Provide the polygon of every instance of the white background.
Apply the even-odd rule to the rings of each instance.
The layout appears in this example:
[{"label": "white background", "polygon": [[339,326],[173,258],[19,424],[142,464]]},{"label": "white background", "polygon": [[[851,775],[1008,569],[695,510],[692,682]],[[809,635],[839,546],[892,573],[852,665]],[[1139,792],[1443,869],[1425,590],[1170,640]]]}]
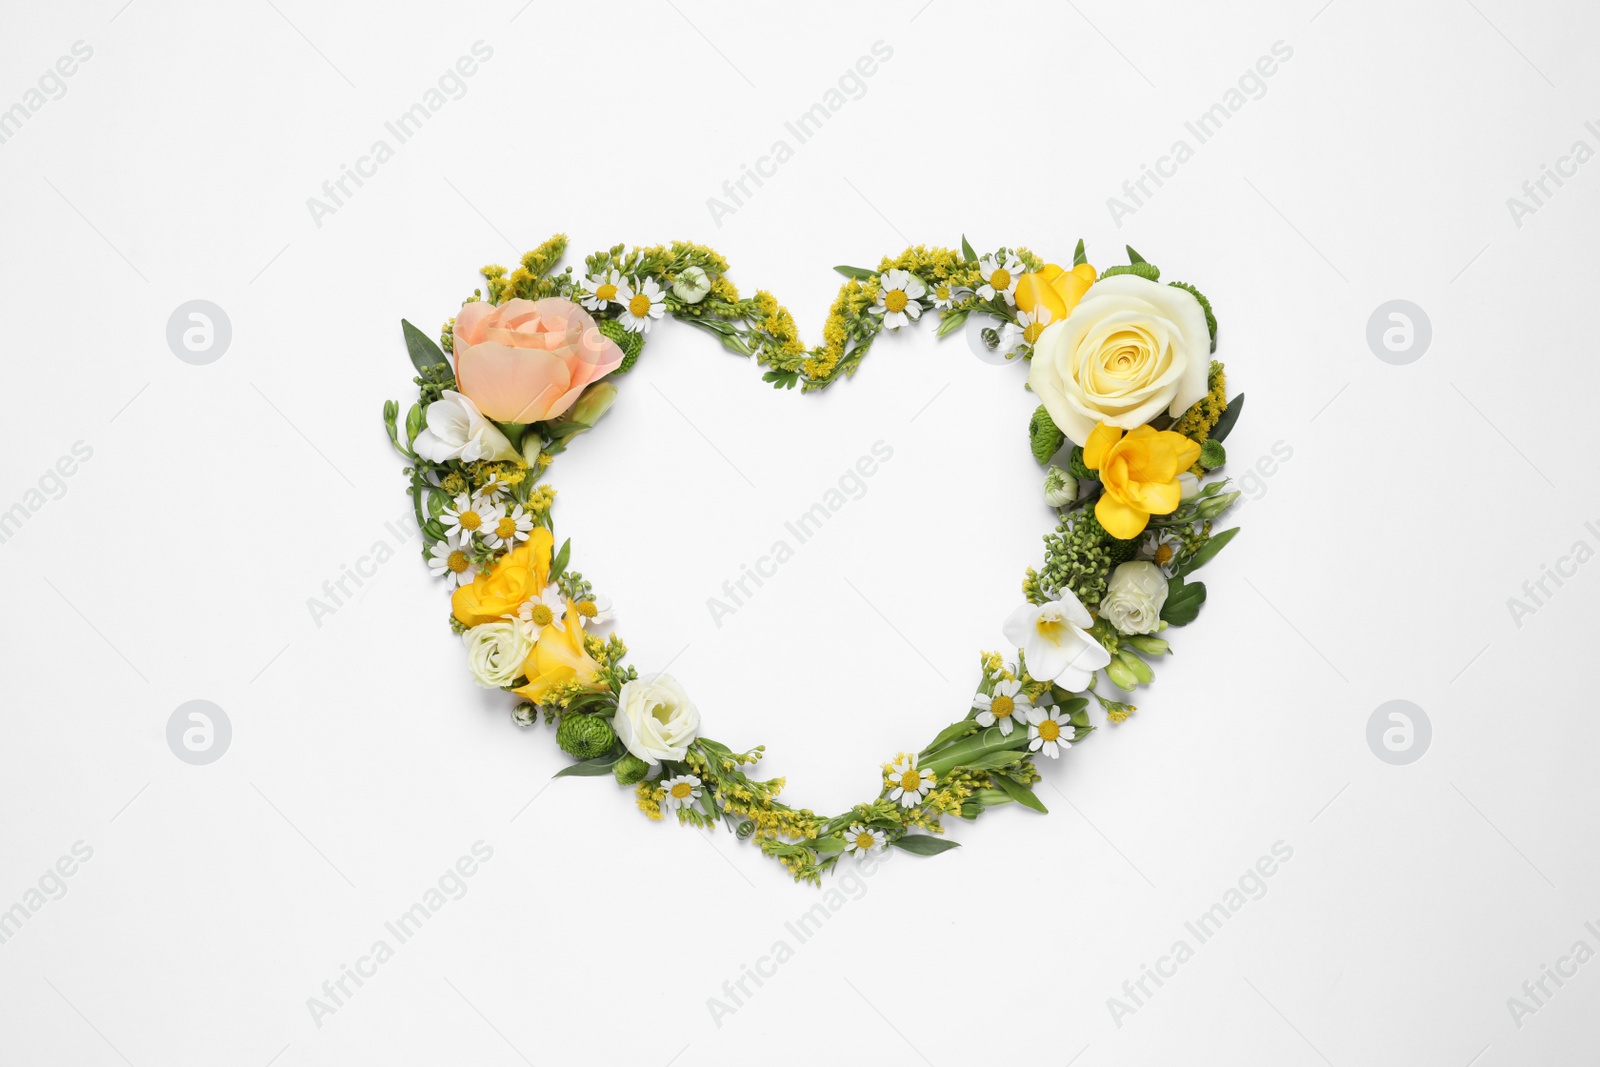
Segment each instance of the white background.
[{"label": "white background", "polygon": [[[1593,473],[1596,170],[1583,168],[1518,227],[1505,203],[1600,119],[1593,8],[1487,0],[1072,4],[986,10],[945,0],[758,7],[730,2],[387,4],[100,2],[26,6],[11,0],[0,40],[0,109],[14,104],[78,40],[94,54],[0,151],[0,303],[7,329],[0,511],[22,501],[79,440],[92,456],[0,548],[6,693],[0,764],[0,910],[20,901],[79,840],[94,854],[0,949],[0,1060],[8,1064],[688,1063],[852,1061],[1125,1064],[1571,1064],[1595,1043],[1600,963],[1588,962],[1518,1025],[1506,1002],[1581,939],[1600,950],[1593,697],[1577,680],[1591,660],[1597,568],[1585,565],[1517,624],[1506,602],[1600,523]],[[1293,456],[1252,481],[1239,539],[1205,572],[1211,598],[1126,725],[1099,732],[1045,772],[1048,816],[1006,809],[952,829],[965,847],[930,861],[903,856],[819,895],[729,836],[649,823],[609,780],[565,779],[549,729],[515,730],[504,697],[471,686],[444,599],[408,545],[318,626],[307,605],[407,516],[402,474],[378,424],[382,400],[414,396],[397,320],[433,331],[474,287],[479,264],[510,261],[558,229],[581,255],[613,243],[698,239],[726,253],[742,289],[772,288],[815,339],[843,263],[867,264],[910,243],[1024,244],[1064,262],[1081,235],[1102,268],[1133,246],[1213,299],[1231,386],[1251,399],[1229,447],[1235,477],[1277,447]],[[772,392],[752,367],[670,322],[657,330],[610,416],[550,471],[576,566],[612,596],[640,669],[668,664],[699,701],[711,735],[738,748],[765,742],[792,800],[831,812],[874,793],[877,765],[959,715],[1049,524],[1023,430],[1033,404],[1016,369],[990,367],[926,329],[878,344],[855,379],[816,396]],[[880,439],[894,452],[866,489],[720,629],[705,603]],[[494,51],[466,87],[319,227],[307,204],[480,39]],[[494,850],[466,888],[319,1026],[306,1005],[479,840]],[[1280,40],[1293,58],[1120,227],[1106,206]],[[1431,348],[1406,367],[1380,362],[1365,341],[1368,316],[1392,298],[1415,301],[1432,320]],[[218,763],[190,767],[167,748],[167,717],[191,698],[224,707],[234,739]],[[211,366],[181,363],[165,342],[168,315],[193,298],[225,308],[233,342]],[[1393,698],[1424,708],[1434,733],[1423,759],[1391,767],[1367,747],[1368,717]],[[808,144],[784,131],[879,40],[894,54]],[[1186,929],[1281,840],[1293,857],[1203,946]],[[782,137],[795,156],[719,225],[706,203]],[[1107,1005],[1182,938],[1196,951],[1132,1015]],[[707,1001],[758,964],[772,976],[718,1020]],[[804,944],[784,925],[827,900],[844,902]]]}]

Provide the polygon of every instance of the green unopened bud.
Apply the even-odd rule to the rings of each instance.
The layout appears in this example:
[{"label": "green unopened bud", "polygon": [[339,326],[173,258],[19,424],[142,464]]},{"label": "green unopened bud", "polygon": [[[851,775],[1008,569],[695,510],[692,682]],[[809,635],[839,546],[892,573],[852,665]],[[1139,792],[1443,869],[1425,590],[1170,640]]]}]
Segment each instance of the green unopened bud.
[{"label": "green unopened bud", "polygon": [[981,330],[980,335],[983,343],[990,351],[995,350],[999,347],[1000,341],[1000,337],[999,333],[996,329],[989,327]]},{"label": "green unopened bud", "polygon": [[1138,680],[1132,670],[1119,658],[1112,659],[1105,669],[1106,674],[1113,684],[1125,691],[1131,691],[1137,686]]},{"label": "green unopened bud", "polygon": [[1153,680],[1153,672],[1147,663],[1132,650],[1123,650],[1118,653],[1117,660],[1126,666],[1139,683],[1148,684]]},{"label": "green unopened bud", "polygon": [[566,420],[581,423],[585,428],[594,426],[612,405],[618,394],[616,386],[605,380],[589,386],[583,393],[565,416]]},{"label": "green unopened bud", "polygon": [[711,282],[705,271],[697,266],[690,266],[678,275],[672,285],[673,294],[687,304],[697,304],[707,296],[711,289]]},{"label": "green unopened bud", "polygon": [[512,710],[511,716],[514,723],[519,727],[527,727],[534,724],[537,720],[538,710],[534,704],[527,702],[517,704]]},{"label": "green unopened bud", "polygon": [[1076,500],[1078,493],[1078,485],[1076,479],[1058,466],[1052,465],[1047,469],[1044,487],[1044,498],[1047,505],[1057,508],[1063,507]]},{"label": "green unopened bud", "polygon": [[1197,512],[1200,519],[1207,520],[1213,519],[1225,512],[1241,494],[1240,490],[1213,496],[1204,500],[1198,507]]},{"label": "green unopened bud", "polygon": [[649,764],[642,759],[631,754],[627,754],[620,758],[613,766],[613,773],[618,783],[622,785],[634,785],[645,778],[649,770]]},{"label": "green unopened bud", "polygon": [[420,404],[413,404],[408,412],[405,425],[406,429],[408,444],[413,444],[423,428],[423,412]]},{"label": "green unopened bud", "polygon": [[1170,653],[1170,645],[1166,640],[1148,635],[1135,635],[1124,639],[1129,644],[1139,651],[1151,655],[1164,655]]}]

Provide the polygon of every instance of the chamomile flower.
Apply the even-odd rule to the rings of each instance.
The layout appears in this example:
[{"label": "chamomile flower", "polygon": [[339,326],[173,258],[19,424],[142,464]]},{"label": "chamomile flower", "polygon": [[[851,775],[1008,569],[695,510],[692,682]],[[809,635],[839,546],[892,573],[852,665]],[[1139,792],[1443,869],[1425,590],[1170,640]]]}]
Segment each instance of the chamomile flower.
[{"label": "chamomile flower", "polygon": [[948,309],[965,294],[966,290],[948,281],[934,283],[928,290],[936,309],[943,310]]},{"label": "chamomile flower", "polygon": [[464,548],[456,546],[449,539],[434,543],[429,552],[428,559],[431,574],[435,577],[444,577],[451,589],[473,583],[478,573],[478,569],[468,556]]},{"label": "chamomile flower", "polygon": [[898,801],[902,807],[908,808],[915,807],[935,784],[935,776],[932,772],[918,769],[916,755],[907,756],[902,754],[901,758],[892,767],[888,777],[892,786],[889,799]]},{"label": "chamomile flower", "polygon": [[1154,563],[1162,572],[1165,577],[1171,578],[1177,569],[1179,554],[1183,546],[1181,539],[1173,529],[1162,529],[1151,534],[1141,546],[1138,557]]},{"label": "chamomile flower", "polygon": [[993,299],[997,294],[1003,296],[1007,304],[1015,306],[1015,289],[1025,267],[1015,255],[996,255],[986,256],[979,262],[979,270],[984,283],[976,291],[979,297],[986,300]]},{"label": "chamomile flower", "polygon": [[609,598],[603,596],[593,595],[576,603],[579,625],[583,627],[604,625],[613,621],[615,617]]},{"label": "chamomile flower", "polygon": [[697,775],[687,774],[662,781],[661,788],[666,792],[660,803],[663,813],[669,813],[691,805],[700,798],[702,781]]},{"label": "chamomile flower", "polygon": [[623,287],[620,272],[614,269],[608,272],[604,271],[597,275],[587,278],[588,291],[581,301],[584,307],[596,311],[604,311],[612,302],[620,302],[620,293]]},{"label": "chamomile flower", "polygon": [[1059,758],[1061,751],[1070,747],[1074,729],[1070,721],[1063,719],[1059,707],[1052,706],[1046,709],[1036,709],[1033,723],[1029,727],[1029,750],[1042,753],[1051,758]]},{"label": "chamomile flower", "polygon": [[1019,311],[1017,317],[1017,324],[1021,328],[1023,339],[1030,344],[1036,341],[1045,328],[1051,322],[1051,314],[1050,309],[1041,305],[1035,308],[1035,312]]},{"label": "chamomile flower", "polygon": [[514,548],[517,542],[528,540],[533,524],[533,519],[520,504],[513,503],[509,509],[502,509],[492,523],[483,527],[483,538],[491,548]]},{"label": "chamomile flower", "polygon": [[466,547],[474,535],[493,527],[499,518],[499,512],[493,503],[481,496],[473,497],[463,494],[456,497],[441,513],[439,518],[446,531],[448,537],[461,547]]},{"label": "chamomile flower", "polygon": [[926,294],[926,287],[920,279],[904,270],[892,269],[880,275],[880,295],[878,303],[869,308],[869,313],[882,316],[885,329],[897,329],[918,318],[923,308],[919,300]]},{"label": "chamomile flower", "polygon": [[846,837],[846,850],[851,853],[860,855],[883,850],[886,846],[886,836],[884,832],[859,824],[854,824],[849,827]]},{"label": "chamomile flower", "polygon": [[998,726],[1003,736],[1009,736],[1017,723],[1027,725],[1035,711],[1028,696],[1021,692],[1021,682],[1015,679],[1005,680],[996,681],[993,694],[978,693],[973,700],[973,706],[981,710],[974,720],[982,727]]},{"label": "chamomile flower", "polygon": [[623,308],[618,320],[627,330],[640,333],[648,332],[652,319],[660,319],[664,312],[664,292],[654,278],[647,277],[640,281],[623,285],[618,291],[615,299]]},{"label": "chamomile flower", "polygon": [[491,476],[478,491],[476,495],[493,504],[500,504],[510,491],[510,485],[497,474]]},{"label": "chamomile flower", "polygon": [[523,603],[515,616],[505,616],[520,621],[525,633],[535,640],[546,626],[553,626],[560,632],[565,633],[567,602],[556,585],[552,582],[537,596]]}]

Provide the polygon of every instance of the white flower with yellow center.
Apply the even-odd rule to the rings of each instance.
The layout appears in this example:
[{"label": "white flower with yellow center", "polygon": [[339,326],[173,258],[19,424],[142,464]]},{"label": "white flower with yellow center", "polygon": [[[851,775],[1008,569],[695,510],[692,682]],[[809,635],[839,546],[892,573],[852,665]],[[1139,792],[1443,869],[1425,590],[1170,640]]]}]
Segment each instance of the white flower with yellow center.
[{"label": "white flower with yellow center", "polygon": [[880,275],[880,293],[878,302],[868,309],[870,314],[882,316],[885,329],[897,329],[919,318],[923,309],[920,300],[926,293],[926,286],[919,278],[903,270],[893,269]]},{"label": "white flower with yellow center", "polygon": [[627,330],[640,333],[648,332],[652,319],[660,319],[664,312],[664,292],[654,278],[648,277],[630,284],[624,284],[617,293],[616,301],[623,308],[618,320]]},{"label": "white flower with yellow center", "polygon": [[1051,758],[1059,758],[1061,751],[1071,747],[1071,739],[1074,735],[1074,728],[1070,721],[1063,719],[1059,708],[1053,706],[1047,709],[1040,709],[1035,720],[1029,727],[1029,751],[1040,752]]},{"label": "white flower with yellow center", "polygon": [[550,583],[539,596],[522,603],[515,616],[506,616],[520,621],[525,632],[535,639],[546,626],[554,626],[558,632],[565,633],[567,601],[556,584]]},{"label": "white flower with yellow center", "polygon": [[1173,577],[1178,565],[1178,556],[1183,546],[1182,541],[1172,529],[1163,529],[1152,533],[1139,550],[1139,558],[1152,562],[1160,569],[1164,577]]},{"label": "white flower with yellow center", "polygon": [[429,551],[428,560],[431,574],[435,577],[445,577],[450,588],[471,584],[479,573],[476,565],[472,562],[463,548],[457,546],[448,540],[435,542]]},{"label": "white flower with yellow center", "polygon": [[581,301],[584,307],[594,311],[604,311],[612,302],[619,302],[619,295],[623,287],[620,272],[614,269],[608,272],[603,271],[598,275],[587,278],[588,288],[587,294],[583,296]]},{"label": "white flower with yellow center", "polygon": [[859,855],[883,850],[886,846],[886,836],[884,832],[859,824],[852,824],[846,833],[846,851]]},{"label": "white flower with yellow center", "polygon": [[932,772],[918,769],[916,755],[903,756],[892,766],[888,776],[891,786],[889,799],[898,801],[903,808],[915,807],[935,784],[935,776]]},{"label": "white flower with yellow center", "polygon": [[1093,617],[1070,590],[1062,589],[1057,598],[1040,605],[1024,604],[1009,616],[1002,627],[1005,637],[1024,653],[1027,674],[1036,679],[1054,682],[1071,691],[1081,691],[1088,687],[1096,671],[1110,664],[1110,653],[1086,632],[1093,624]]},{"label": "white flower with yellow center", "polygon": [[1021,328],[1023,340],[1031,344],[1036,341],[1039,336],[1052,319],[1050,309],[1041,305],[1036,308],[1034,312],[1019,311],[1017,315],[1017,325]]},{"label": "white flower with yellow center", "polygon": [[929,287],[929,294],[936,309],[943,310],[948,309],[965,294],[965,290],[951,282],[945,281],[935,283]]},{"label": "white flower with yellow center", "polygon": [[615,617],[609,598],[592,595],[587,598],[576,602],[576,607],[579,625],[584,627],[604,625],[613,622]]},{"label": "white flower with yellow center", "polygon": [[1020,260],[1014,255],[984,257],[980,260],[979,270],[983,283],[976,291],[980,298],[990,300],[1000,294],[1008,304],[1014,306],[1016,286],[1025,269]]},{"label": "white flower with yellow center", "polygon": [[687,774],[665,780],[660,784],[665,794],[661,801],[661,807],[664,813],[669,813],[691,805],[700,798],[702,781],[697,775]]},{"label": "white flower with yellow center", "polygon": [[472,497],[462,494],[445,507],[438,517],[448,537],[461,547],[466,548],[473,536],[483,534],[493,527],[499,517],[499,511],[492,502],[482,496]]},{"label": "white flower with yellow center", "polygon": [[981,710],[974,720],[984,728],[998,725],[1003,736],[1009,736],[1017,723],[1027,726],[1034,711],[1029,697],[1021,691],[1021,682],[1015,679],[1007,680],[1003,679],[995,683],[992,694],[977,693],[973,700],[973,706]]},{"label": "white flower with yellow center", "polygon": [[534,524],[532,518],[520,504],[512,504],[509,510],[501,510],[491,524],[484,528],[483,536],[489,547],[510,549],[515,547],[516,543],[527,540]]}]

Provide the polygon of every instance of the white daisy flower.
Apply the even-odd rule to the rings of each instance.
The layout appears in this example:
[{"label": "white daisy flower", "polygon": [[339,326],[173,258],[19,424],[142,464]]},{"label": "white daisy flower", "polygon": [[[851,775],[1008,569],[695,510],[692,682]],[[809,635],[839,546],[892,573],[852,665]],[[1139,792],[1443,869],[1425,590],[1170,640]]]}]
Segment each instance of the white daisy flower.
[{"label": "white daisy flower", "polygon": [[882,316],[885,329],[897,329],[918,318],[923,308],[919,301],[926,293],[926,287],[920,279],[904,270],[894,269],[880,275],[880,293],[878,303],[869,308],[869,313]]},{"label": "white daisy flower", "polygon": [[445,577],[451,589],[472,583],[478,574],[478,568],[469,558],[465,550],[455,545],[448,539],[443,541],[435,542],[429,551],[428,562],[431,574],[435,577]]},{"label": "white daisy flower", "polygon": [[615,615],[608,597],[592,595],[587,599],[576,602],[579,625],[583,627],[605,625],[614,621]]},{"label": "white daisy flower", "polygon": [[1182,548],[1182,541],[1173,529],[1162,529],[1152,532],[1150,536],[1140,547],[1139,558],[1155,563],[1166,577],[1171,578],[1178,567],[1178,555]]},{"label": "white daisy flower", "polygon": [[507,496],[510,490],[510,485],[502,480],[498,475],[491,475],[490,479],[479,489],[477,495],[491,503],[498,504]]},{"label": "white daisy flower", "polygon": [[948,309],[966,293],[965,289],[950,282],[946,281],[931,285],[928,291],[936,309],[943,310]]},{"label": "white daisy flower", "polygon": [[917,756],[904,756],[892,766],[889,776],[892,786],[889,798],[897,801],[905,808],[915,807],[935,784],[935,776],[932,772],[917,769]]},{"label": "white daisy flower", "polygon": [[1017,317],[1017,325],[1022,329],[1022,339],[1031,344],[1036,341],[1045,328],[1051,321],[1051,313],[1049,309],[1041,305],[1033,312],[1019,311]]},{"label": "white daisy flower", "polygon": [[512,549],[519,542],[527,540],[534,525],[533,519],[520,504],[513,503],[509,509],[500,509],[498,515],[492,523],[483,527],[483,538],[490,547]]},{"label": "white daisy flower", "polygon": [[883,831],[870,828],[860,824],[854,824],[849,827],[846,837],[846,851],[859,855],[883,850],[886,846],[886,836]]},{"label": "white daisy flower", "polygon": [[1018,280],[1024,272],[1024,266],[1015,255],[1000,256],[992,255],[980,259],[979,268],[984,284],[977,289],[977,295],[984,300],[993,299],[997,294],[1003,296],[1007,304],[1015,306],[1015,291]]},{"label": "white daisy flower", "polygon": [[493,527],[500,516],[498,508],[485,497],[473,497],[463,494],[458,496],[441,512],[439,519],[446,531],[448,537],[461,547],[466,547],[473,535]]},{"label": "white daisy flower", "polygon": [[648,332],[652,319],[660,319],[664,312],[664,292],[654,278],[645,277],[642,281],[623,285],[617,293],[616,301],[623,309],[618,319],[627,330],[641,333]]},{"label": "white daisy flower", "polygon": [[687,774],[662,781],[661,786],[665,792],[660,804],[664,813],[670,813],[691,805],[700,798],[702,781],[697,775]]},{"label": "white daisy flower", "polygon": [[560,632],[565,633],[565,619],[567,602],[556,584],[551,583],[536,597],[524,602],[519,608],[515,616],[505,616],[520,621],[525,633],[535,640],[546,626],[553,626]]},{"label": "white daisy flower", "polygon": [[620,293],[623,287],[620,272],[614,269],[608,272],[603,271],[598,275],[587,278],[588,291],[581,301],[584,307],[594,311],[604,311],[612,302],[620,302]]},{"label": "white daisy flower", "polygon": [[981,710],[974,720],[984,728],[998,725],[1003,736],[1009,736],[1016,723],[1027,725],[1035,711],[1028,696],[1021,692],[1021,684],[1018,679],[996,681],[993,694],[977,693],[973,700],[973,706]]},{"label": "white daisy flower", "polygon": [[1059,707],[1052,706],[1047,709],[1036,709],[1034,722],[1029,727],[1029,750],[1043,753],[1051,758],[1059,758],[1061,751],[1071,747],[1071,737],[1075,734],[1071,722],[1063,719]]}]

